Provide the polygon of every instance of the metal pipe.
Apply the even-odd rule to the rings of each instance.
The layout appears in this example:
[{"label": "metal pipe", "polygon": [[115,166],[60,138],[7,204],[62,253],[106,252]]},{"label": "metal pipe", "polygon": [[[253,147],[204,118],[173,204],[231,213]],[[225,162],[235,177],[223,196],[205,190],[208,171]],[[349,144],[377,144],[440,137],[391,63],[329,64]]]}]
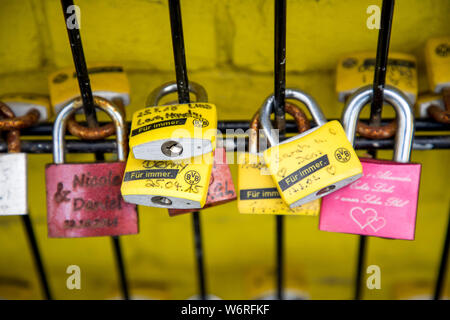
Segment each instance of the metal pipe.
[{"label": "metal pipe", "polygon": [[[171,29],[173,50],[178,94],[178,99],[180,104],[190,102],[189,89],[189,84],[187,72],[184,41],[181,10],[179,0],[169,0],[169,9]],[[201,300],[206,300],[206,284],[204,267],[203,250],[201,232],[201,223],[199,213],[200,212],[196,211],[192,213],[192,222],[193,224],[196,264],[197,262],[198,283]]]}]

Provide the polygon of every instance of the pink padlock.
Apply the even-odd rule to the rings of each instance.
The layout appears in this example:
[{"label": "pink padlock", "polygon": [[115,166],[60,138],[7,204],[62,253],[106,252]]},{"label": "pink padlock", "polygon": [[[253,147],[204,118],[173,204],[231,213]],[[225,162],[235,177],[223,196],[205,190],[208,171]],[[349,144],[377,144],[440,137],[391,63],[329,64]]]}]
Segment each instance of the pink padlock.
[{"label": "pink padlock", "polygon": [[[395,139],[394,156],[394,161],[367,159],[361,159],[363,170],[363,177],[349,185],[323,198],[319,226],[320,230],[325,231],[347,233],[397,239],[414,240],[421,165],[409,162],[414,131],[414,118],[411,106],[406,96],[395,88],[387,86],[384,91],[384,99],[396,109],[398,126]],[[362,109],[372,98],[372,86],[366,86],[355,92],[347,102],[342,118],[347,137],[350,142],[354,143],[357,120]]]}]

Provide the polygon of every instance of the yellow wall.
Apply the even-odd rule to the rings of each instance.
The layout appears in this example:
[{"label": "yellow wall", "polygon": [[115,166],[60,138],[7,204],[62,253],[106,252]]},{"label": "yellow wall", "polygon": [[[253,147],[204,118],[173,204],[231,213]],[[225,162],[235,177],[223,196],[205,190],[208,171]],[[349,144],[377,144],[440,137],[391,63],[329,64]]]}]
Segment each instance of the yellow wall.
[{"label": "yellow wall", "polygon": [[[183,0],[182,7],[189,78],[204,85],[212,102],[218,106],[220,120],[249,119],[273,88],[273,0]],[[150,90],[163,82],[174,79],[172,52],[167,2],[155,0],[103,0],[93,1],[81,0],[76,2],[81,8],[81,32],[87,61],[114,61],[124,64],[129,75],[132,101],[128,109],[128,117],[143,105]],[[339,117],[343,109],[334,92],[334,68],[340,55],[354,51],[376,50],[377,30],[366,29],[366,8],[372,4],[382,5],[380,0],[288,0],[287,67],[287,86],[301,88],[316,97],[328,118]],[[376,299],[406,298],[409,294],[431,293],[447,220],[450,195],[448,186],[450,151],[413,151],[412,160],[423,164],[416,234],[414,242],[377,239],[369,239],[368,264],[380,265],[382,273],[382,290],[365,290],[365,298]],[[59,68],[69,66],[72,62],[60,2],[56,0],[1,0],[0,5],[0,93],[15,92],[48,93],[47,74]],[[201,215],[203,224],[206,267],[210,292],[223,298],[248,298],[271,285],[270,273],[274,266],[274,218],[239,215],[234,202],[222,206],[205,210]],[[110,298],[118,294],[117,281],[110,238],[68,239],[47,239],[44,181],[44,165],[52,161],[51,155],[30,155],[29,160],[29,193],[30,213],[34,224],[54,295],[57,299]],[[154,297],[184,299],[196,293],[191,217],[186,215],[170,219],[164,210],[140,207],[140,235],[122,237],[125,257],[132,293]],[[288,217],[286,221],[286,259],[287,283],[315,299],[352,299],[357,236],[317,231],[318,219],[309,217]],[[450,1],[397,0],[392,33],[391,49],[416,55],[419,60],[420,92],[427,91],[422,51],[427,37],[450,35],[448,20]],[[0,297],[40,299],[41,294],[19,217],[0,217]],[[66,290],[66,266],[78,264],[82,271],[82,290]],[[94,158],[90,156],[70,155],[70,162]],[[391,158],[391,152],[380,152],[380,157]],[[234,182],[237,168],[232,166]]]}]

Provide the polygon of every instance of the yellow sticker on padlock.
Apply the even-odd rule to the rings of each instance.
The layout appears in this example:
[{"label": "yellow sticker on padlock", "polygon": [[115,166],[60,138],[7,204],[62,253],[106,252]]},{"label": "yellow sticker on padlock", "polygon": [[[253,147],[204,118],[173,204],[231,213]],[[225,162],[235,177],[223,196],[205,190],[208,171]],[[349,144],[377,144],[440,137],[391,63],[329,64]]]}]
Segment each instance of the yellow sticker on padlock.
[{"label": "yellow sticker on padlock", "polygon": [[[93,94],[114,102],[119,101],[125,106],[130,103],[130,98],[129,93],[130,91],[128,79],[122,66],[116,64],[94,63],[90,63],[88,67],[90,82]],[[74,67],[69,67],[51,73],[48,78],[50,98],[55,114],[59,112],[63,105],[80,95],[80,91],[76,73]]]},{"label": "yellow sticker on padlock", "polygon": [[450,37],[443,37],[441,38],[437,38],[429,39],[426,44],[425,51],[425,58],[427,69],[427,74],[429,85],[431,90],[437,93],[441,92],[443,88],[450,87]]},{"label": "yellow sticker on padlock", "polygon": [[196,102],[197,103],[179,104],[149,107],[136,111],[133,115],[129,143],[135,158],[140,159],[163,160],[176,160],[189,158],[212,152],[215,148],[216,137],[217,133],[217,120],[216,105],[208,103]]},{"label": "yellow sticker on padlock", "polygon": [[[375,52],[361,52],[347,55],[340,58],[338,62],[336,73],[336,90],[339,101],[345,101],[346,97],[361,87],[373,83],[375,63]],[[416,100],[418,92],[417,67],[417,62],[415,57],[411,55],[402,53],[389,52],[388,64],[386,72],[386,84],[394,86],[407,95],[410,100],[414,103]]]},{"label": "yellow sticker on padlock", "polygon": [[8,93],[0,96],[0,100],[9,106],[14,113],[16,117],[22,116],[32,109],[36,109],[40,112],[39,122],[44,122],[52,117],[52,111],[50,107],[50,102],[48,97],[44,95],[29,93]]},{"label": "yellow sticker on padlock", "polygon": [[173,161],[139,160],[134,158],[130,151],[126,166],[121,188],[121,192],[123,197],[126,202],[147,206],[175,209],[200,209],[205,205],[213,162],[213,157],[212,153],[207,154],[195,158]]},{"label": "yellow sticker on padlock", "polygon": [[263,152],[264,159],[279,192],[283,200],[292,208],[319,198],[329,193],[337,190],[349,184],[362,176],[362,166],[352,146],[346,137],[343,127],[338,121],[334,120],[304,132],[268,149]]},{"label": "yellow sticker on padlock", "polygon": [[262,156],[251,154],[239,154],[238,181],[238,209],[241,214],[263,214],[286,215],[304,215],[317,216],[320,210],[320,200],[316,200],[291,209],[283,201],[267,168],[263,163]]}]

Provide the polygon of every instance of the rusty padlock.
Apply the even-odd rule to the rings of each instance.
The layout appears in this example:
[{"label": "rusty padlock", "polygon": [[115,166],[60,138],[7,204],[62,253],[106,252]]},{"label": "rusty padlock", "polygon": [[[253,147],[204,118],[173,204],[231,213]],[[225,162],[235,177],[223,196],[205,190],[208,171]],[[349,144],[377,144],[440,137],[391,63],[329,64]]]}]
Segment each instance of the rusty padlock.
[{"label": "rusty padlock", "polygon": [[[384,93],[385,100],[395,108],[398,120],[398,131],[395,136],[394,161],[390,161],[370,159],[360,159],[363,166],[363,177],[350,185],[323,198],[320,218],[319,229],[325,231],[348,233],[398,239],[412,240],[414,239],[421,164],[409,163],[414,131],[414,117],[412,111],[411,104],[402,92],[390,86],[386,86]],[[366,86],[354,93],[350,98],[347,103],[342,116],[342,121],[348,138],[353,144],[355,135],[357,120],[362,109],[372,98],[373,91],[371,86]]]},{"label": "rusty padlock", "polygon": [[[203,209],[213,206],[223,204],[236,199],[236,193],[232,178],[230,169],[227,163],[226,156],[226,149],[222,146],[217,146],[214,152],[214,160],[207,196],[206,203]],[[177,87],[175,82],[170,82],[158,88],[160,90],[155,90],[148,96],[146,104],[148,106],[158,106],[161,99],[170,94],[176,92]],[[207,102],[207,94],[205,89],[200,85],[191,81],[190,83],[189,90],[196,96],[196,101]],[[180,214],[192,212],[192,209],[169,209],[169,216],[175,216]]]},{"label": "rusty padlock", "polygon": [[46,170],[48,237],[70,237],[113,236],[138,233],[138,217],[135,205],[125,203],[120,192],[120,188],[125,167],[125,159],[127,147],[127,135],[122,114],[112,103],[100,97],[94,96],[94,105],[108,114],[116,125],[117,156],[119,162],[91,163],[65,163],[65,144],[64,135],[66,128],[66,122],[74,113],[82,108],[82,100],[78,98],[68,103],[62,108],[55,121],[53,129],[53,152],[54,164],[47,165]]},{"label": "rusty padlock", "polygon": [[36,109],[29,110],[27,115],[17,118],[12,110],[4,103],[0,101],[0,114],[2,118],[6,117],[7,119],[0,120],[0,130],[7,130],[7,136],[8,154],[0,155],[0,215],[21,215],[28,214],[27,183],[27,153],[20,153],[20,130],[13,127],[27,127],[37,122],[39,118],[39,113]]},{"label": "rusty padlock", "polygon": [[[282,199],[266,167],[263,162],[258,150],[258,144],[259,136],[258,132],[259,126],[259,110],[253,117],[250,125],[248,154],[241,154],[239,159],[238,176],[238,186],[239,192],[238,205],[238,209],[241,214],[264,214],[287,215],[309,215],[314,216],[318,214],[320,210],[320,200],[316,200],[293,208],[289,208]],[[309,121],[303,111],[295,105],[286,101],[285,108],[287,113],[293,116],[300,134],[310,128]]]},{"label": "rusty padlock", "polygon": [[[216,145],[217,125],[217,114],[215,105],[210,103],[206,103],[206,94],[201,86],[194,83],[190,82],[190,90],[195,92],[197,96],[197,102],[182,104],[176,104],[165,106],[157,106],[149,107],[148,103],[146,108],[136,111],[133,115],[130,137],[130,146],[135,159],[150,160],[178,160],[187,159],[210,153],[214,150]],[[176,84],[171,82],[163,85],[155,89],[151,94],[149,100],[158,102],[160,97],[176,90]],[[205,93],[205,98],[201,97],[202,92]]]}]

